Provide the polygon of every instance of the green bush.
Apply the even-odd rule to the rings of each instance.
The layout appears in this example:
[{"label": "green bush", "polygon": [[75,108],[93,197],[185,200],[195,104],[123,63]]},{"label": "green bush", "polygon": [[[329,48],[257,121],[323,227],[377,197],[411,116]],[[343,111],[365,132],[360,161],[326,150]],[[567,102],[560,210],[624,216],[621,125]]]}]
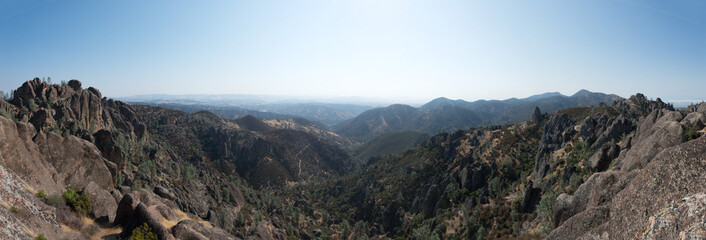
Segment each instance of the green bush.
[{"label": "green bush", "polygon": [[92,204],[90,195],[83,193],[76,192],[75,190],[68,188],[66,192],[62,196],[68,206],[69,206],[75,211],[84,215],[87,215],[92,209]]},{"label": "green bush", "polygon": [[13,213],[17,213],[18,211],[18,209],[14,206],[13,205],[10,209],[11,212]]},{"label": "green bush", "polygon": [[151,229],[147,224],[148,223],[143,223],[143,225],[139,227],[134,229],[131,236],[128,240],[156,240],[158,239],[155,233],[153,233]]},{"label": "green bush", "polygon": [[42,190],[38,191],[35,195],[37,195],[35,196],[41,199],[46,199],[47,197],[46,193]]},{"label": "green bush", "polygon": [[686,141],[694,140],[695,139],[699,137],[700,137],[701,133],[699,133],[697,128],[693,127],[689,127],[691,128],[686,129],[683,134]]},{"label": "green bush", "polygon": [[44,234],[40,234],[34,239],[39,240],[47,240],[47,239]]},{"label": "green bush", "polygon": [[556,193],[546,193],[541,199],[538,205],[536,210],[537,216],[541,222],[540,230],[540,234],[546,236],[553,228],[552,220],[552,216],[554,208],[558,194]]},{"label": "green bush", "polygon": [[440,238],[437,233],[433,232],[428,226],[423,226],[412,231],[412,239],[419,240],[439,240]]}]

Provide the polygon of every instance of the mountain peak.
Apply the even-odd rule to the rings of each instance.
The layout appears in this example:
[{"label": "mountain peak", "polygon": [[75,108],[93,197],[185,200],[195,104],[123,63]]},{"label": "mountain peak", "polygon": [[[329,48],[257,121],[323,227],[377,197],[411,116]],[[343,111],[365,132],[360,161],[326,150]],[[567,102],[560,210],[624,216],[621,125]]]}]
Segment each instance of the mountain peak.
[{"label": "mountain peak", "polygon": [[589,91],[585,89],[582,89],[580,90],[573,95],[571,96],[578,96],[582,95],[593,94],[594,92]]}]

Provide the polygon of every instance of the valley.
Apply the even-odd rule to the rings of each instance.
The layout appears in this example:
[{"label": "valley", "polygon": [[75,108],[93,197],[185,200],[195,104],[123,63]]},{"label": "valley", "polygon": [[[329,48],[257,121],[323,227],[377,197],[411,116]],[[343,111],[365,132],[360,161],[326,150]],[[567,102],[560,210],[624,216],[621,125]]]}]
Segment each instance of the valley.
[{"label": "valley", "polygon": [[43,235],[50,239],[127,238],[138,233],[162,239],[558,239],[601,236],[621,239],[636,236],[640,238],[690,236],[705,230],[695,216],[677,216],[687,229],[668,223],[649,220],[665,218],[663,211],[682,211],[669,205],[685,201],[690,209],[700,209],[704,163],[705,103],[678,110],[669,104],[637,94],[627,99],[583,90],[571,96],[549,93],[523,99],[471,102],[436,99],[419,108],[398,105],[361,111],[359,115],[345,115],[336,125],[315,121],[320,112],[311,114],[278,112],[259,115],[253,110],[174,105],[128,104],[103,97],[100,91],[73,79],[65,84],[51,84],[37,78],[23,83],[8,99],[0,100],[0,169],[2,185],[0,192],[0,222],[8,230],[0,231],[0,238],[33,239]]}]

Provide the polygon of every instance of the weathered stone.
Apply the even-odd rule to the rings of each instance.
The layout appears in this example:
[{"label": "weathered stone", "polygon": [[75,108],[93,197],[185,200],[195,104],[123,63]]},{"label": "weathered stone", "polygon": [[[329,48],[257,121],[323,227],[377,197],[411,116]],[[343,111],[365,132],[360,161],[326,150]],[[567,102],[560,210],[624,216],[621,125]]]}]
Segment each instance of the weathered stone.
[{"label": "weathered stone", "polygon": [[52,132],[46,134],[40,132],[35,139],[35,140],[41,152],[63,178],[67,186],[76,189],[84,189],[89,182],[94,182],[102,189],[113,189],[113,184],[112,175],[109,168],[106,165],[100,152],[94,145],[87,141],[78,138],[74,136],[62,137]]},{"label": "weathered stone", "polygon": [[121,238],[129,238],[132,234],[133,230],[141,226],[146,223],[150,228],[153,233],[161,240],[166,239],[175,239],[170,233],[161,223],[158,217],[154,215],[144,203],[139,203],[135,209],[129,220],[123,226],[123,230],[120,235]]},{"label": "weathered stone", "polygon": [[92,206],[91,214],[100,222],[105,223],[110,223],[114,221],[116,212],[118,206],[115,200],[111,194],[106,189],[101,189],[98,185],[91,181],[83,190],[83,192],[91,196]]},{"label": "weathered stone", "polygon": [[75,91],[81,90],[81,87],[82,83],[80,81],[73,79],[68,82],[68,86],[72,88]]},{"label": "weathered stone", "polygon": [[542,121],[543,117],[541,111],[538,107],[535,107],[535,108],[531,116],[530,121],[533,122],[538,123]]}]

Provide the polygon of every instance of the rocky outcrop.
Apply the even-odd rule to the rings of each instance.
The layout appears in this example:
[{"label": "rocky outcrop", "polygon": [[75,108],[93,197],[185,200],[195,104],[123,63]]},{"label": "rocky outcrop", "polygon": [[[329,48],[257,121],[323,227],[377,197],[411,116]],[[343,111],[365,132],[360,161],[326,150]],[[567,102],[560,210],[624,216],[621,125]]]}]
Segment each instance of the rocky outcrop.
[{"label": "rocky outcrop", "polygon": [[543,117],[540,109],[538,108],[540,107],[535,107],[535,108],[530,118],[530,120],[531,122],[538,123],[542,121],[543,119]]},{"label": "rocky outcrop", "polygon": [[655,110],[647,116],[641,119],[636,131],[635,137],[631,141],[633,146],[624,153],[620,154],[619,158],[614,164],[615,169],[620,169],[623,171],[629,171],[641,168],[648,164],[656,154],[666,148],[678,145],[684,141],[683,136],[684,129],[680,123],[682,116],[679,112],[672,111],[666,110]]},{"label": "rocky outcrop", "polygon": [[606,170],[614,159],[619,156],[620,151],[620,147],[618,145],[610,143],[611,142],[607,142],[593,155],[592,155],[588,161],[589,163],[589,167],[595,172],[600,172]]},{"label": "rocky outcrop", "polygon": [[94,88],[83,89],[79,80],[70,80],[68,86],[47,83],[36,78],[26,82],[14,92],[13,99],[9,102],[16,108],[24,108],[28,110],[17,114],[18,119],[27,118],[41,132],[47,132],[57,129],[71,129],[70,134],[89,138],[92,133],[100,129],[117,129],[129,137],[143,138],[145,131],[145,126],[136,116],[133,110],[126,104],[104,98],[98,90]]},{"label": "rocky outcrop", "polygon": [[682,126],[686,129],[691,129],[700,130],[706,127],[706,118],[703,113],[695,112],[691,112],[680,122]]},{"label": "rocky outcrop", "polygon": [[554,207],[553,218],[555,228],[559,226],[569,218],[589,208],[602,206],[612,200],[613,196],[625,188],[635,174],[626,174],[616,171],[608,171],[594,174],[571,195],[563,193],[558,196]]},{"label": "rocky outcrop", "polygon": [[533,188],[531,180],[527,185],[524,192],[519,210],[521,212],[527,213],[532,212],[535,208],[535,207],[539,202],[541,198],[541,189],[537,188]]},{"label": "rocky outcrop", "polygon": [[108,160],[116,165],[118,169],[124,169],[126,162],[126,158],[121,147],[116,144],[113,133],[108,130],[102,129],[93,134],[94,139],[95,139],[94,143],[101,152],[102,156]]},{"label": "rocky outcrop", "polygon": [[[588,212],[592,207],[570,218],[550,234],[549,239],[562,239],[566,236],[582,236],[586,237],[597,236],[604,236],[611,239],[626,239],[641,235],[650,226],[654,225],[650,219],[653,215],[659,217],[659,211],[671,202],[678,201],[688,195],[705,192],[706,187],[703,183],[706,179],[706,148],[706,138],[702,137],[676,146],[667,148],[660,152],[641,169],[630,172],[635,177],[623,177],[632,179],[624,188],[605,201],[600,207],[608,212],[597,219]],[[675,228],[667,228],[663,236],[675,236],[680,233],[676,232]],[[598,191],[607,187],[599,185],[588,188],[592,191]],[[579,229],[573,227],[579,223],[594,227]],[[664,114],[669,120],[678,119]],[[656,123],[654,128],[660,128],[661,123]],[[684,231],[690,227],[686,226],[678,231]],[[650,142],[650,137],[642,139]]]},{"label": "rocky outcrop", "polygon": [[84,189],[90,182],[94,182],[102,189],[112,189],[114,185],[113,182],[113,175],[104,160],[100,152],[94,145],[87,141],[74,136],[62,137],[52,132],[47,134],[39,133],[35,138],[39,149],[64,180],[67,186],[74,189]]},{"label": "rocky outcrop", "polygon": [[551,118],[544,127],[544,134],[543,134],[539,144],[539,149],[535,158],[535,165],[531,175],[535,179],[540,179],[545,176],[549,168],[549,160],[546,155],[562,147],[570,138],[574,133],[574,127],[573,129],[574,122],[570,120],[566,114],[559,114],[561,115],[556,115]]},{"label": "rocky outcrop", "polygon": [[6,167],[14,172],[31,186],[36,189],[43,190],[47,193],[52,194],[61,194],[64,190],[64,180],[60,174],[58,174],[52,165],[46,161],[44,155],[41,154],[38,147],[32,140],[34,133],[34,125],[23,123],[16,123],[9,119],[0,116],[0,164]]},{"label": "rocky outcrop", "polygon": [[703,102],[701,103],[696,106],[696,112],[701,113],[701,114],[706,115],[706,102]]}]

